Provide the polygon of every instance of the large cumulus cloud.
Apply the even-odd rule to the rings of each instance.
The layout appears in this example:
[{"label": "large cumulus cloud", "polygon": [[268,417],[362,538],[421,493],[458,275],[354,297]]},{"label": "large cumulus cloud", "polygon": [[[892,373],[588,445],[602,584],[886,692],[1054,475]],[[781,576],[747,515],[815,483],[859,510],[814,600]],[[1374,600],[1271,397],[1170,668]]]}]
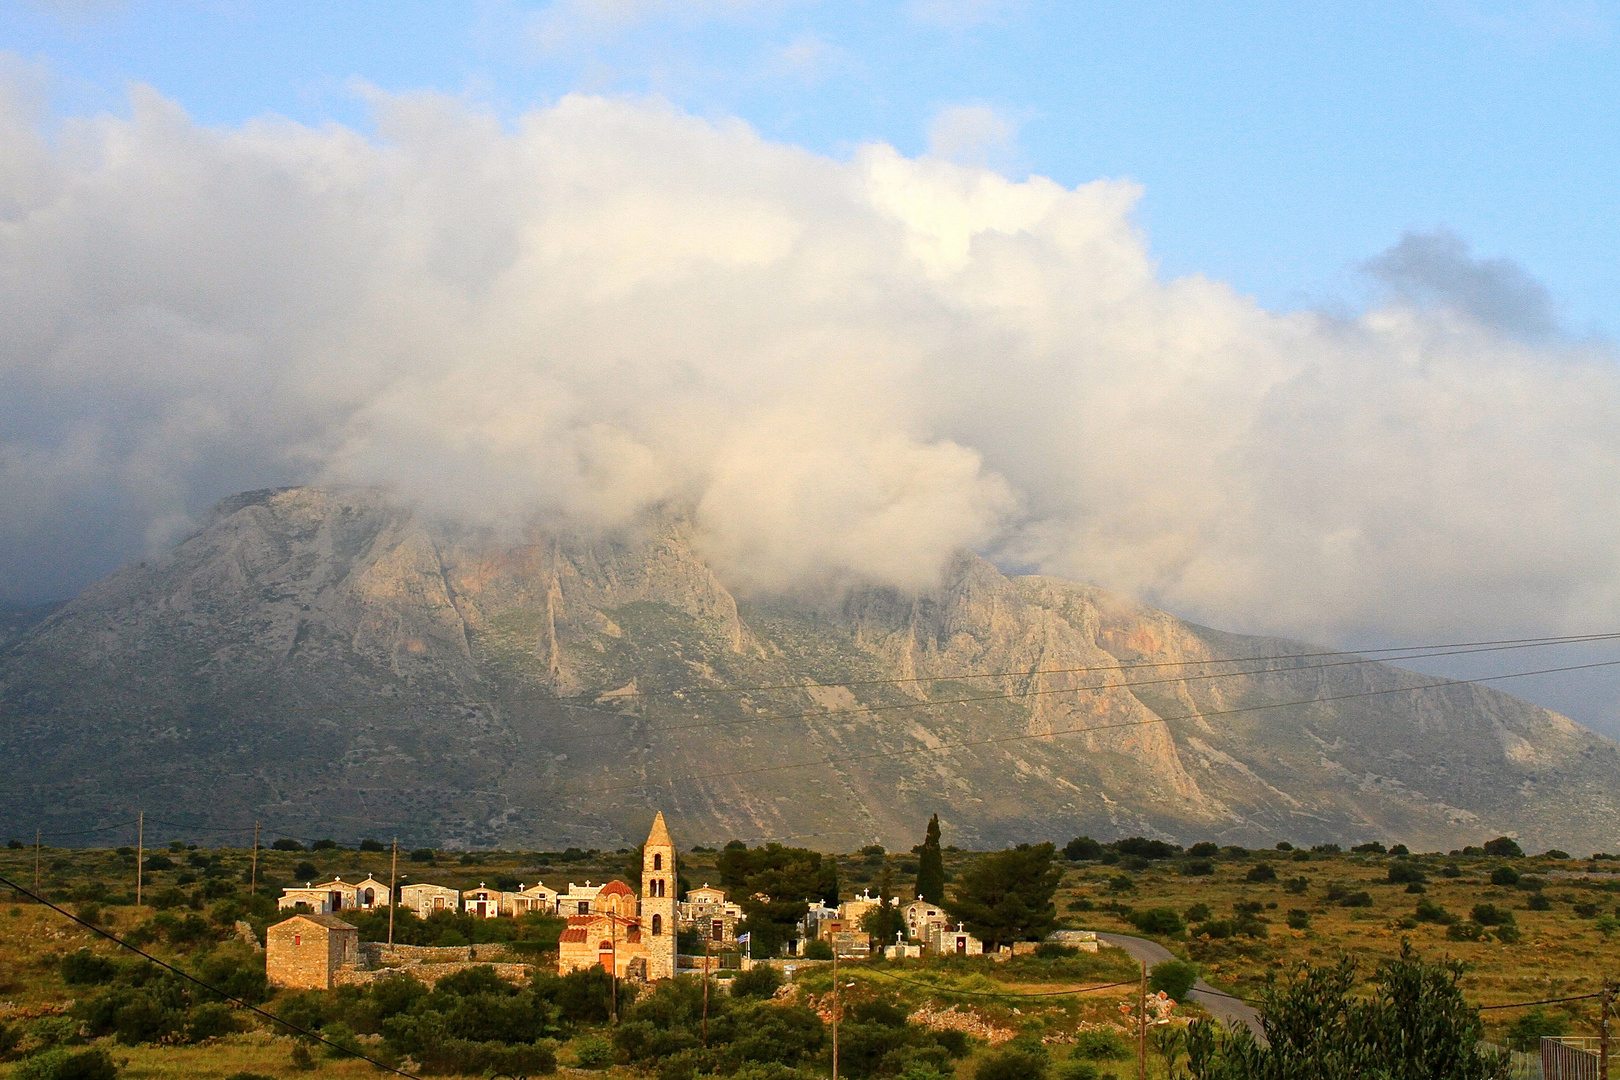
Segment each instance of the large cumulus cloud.
[{"label": "large cumulus cloud", "polygon": [[111,562],[169,542],[210,500],[240,488],[310,480],[380,483],[434,512],[496,523],[542,519],[609,528],[660,502],[691,508],[713,560],[734,583],[759,589],[855,577],[925,588],[951,549],[973,546],[1011,565],[1093,580],[1225,624],[1313,634],[1426,633],[1481,625],[1576,629],[1609,622],[1620,605],[1614,524],[1620,387],[1611,353],[1558,335],[1544,296],[1511,265],[1480,263],[1447,234],[1411,237],[1371,265],[1387,296],[1358,317],[1268,312],[1221,283],[1196,277],[1163,282],[1130,216],[1137,189],[1105,180],[1071,189],[868,145],[843,162],[763,140],[743,125],[702,121],[653,103],[570,97],[506,126],[453,99],[379,96],[375,134],[265,120],[230,130],[207,130],[149,91],[135,91],[131,117],[82,119],[44,137],[15,79],[0,110],[0,589],[15,598],[60,593]]}]

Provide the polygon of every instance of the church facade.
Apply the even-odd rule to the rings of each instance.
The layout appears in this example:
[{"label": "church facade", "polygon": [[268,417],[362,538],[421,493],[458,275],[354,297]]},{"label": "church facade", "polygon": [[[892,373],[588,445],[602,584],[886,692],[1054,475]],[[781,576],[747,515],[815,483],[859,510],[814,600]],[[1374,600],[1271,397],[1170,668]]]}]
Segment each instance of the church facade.
[{"label": "church facade", "polygon": [[560,975],[598,965],[618,976],[653,981],[676,975],[676,930],[675,907],[677,890],[676,849],[660,811],[656,816],[644,847],[641,894],[639,898],[625,883],[614,880],[601,888],[589,914],[572,914],[559,939],[558,970]]}]

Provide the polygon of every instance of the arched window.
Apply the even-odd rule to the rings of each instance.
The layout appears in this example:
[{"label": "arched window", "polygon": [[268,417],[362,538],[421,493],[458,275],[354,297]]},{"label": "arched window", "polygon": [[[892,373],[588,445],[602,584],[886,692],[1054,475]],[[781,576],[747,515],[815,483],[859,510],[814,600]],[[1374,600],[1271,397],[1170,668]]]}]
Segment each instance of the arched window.
[{"label": "arched window", "polygon": [[653,914],[651,921],[651,935],[658,936],[662,934],[662,920],[660,914]]},{"label": "arched window", "polygon": [[652,868],[656,871],[662,869],[662,857],[661,853],[655,853],[653,856],[653,864]]},{"label": "arched window", "polygon": [[365,906],[373,906],[375,902],[375,892],[373,888],[368,888],[364,891],[363,898],[363,902]]}]

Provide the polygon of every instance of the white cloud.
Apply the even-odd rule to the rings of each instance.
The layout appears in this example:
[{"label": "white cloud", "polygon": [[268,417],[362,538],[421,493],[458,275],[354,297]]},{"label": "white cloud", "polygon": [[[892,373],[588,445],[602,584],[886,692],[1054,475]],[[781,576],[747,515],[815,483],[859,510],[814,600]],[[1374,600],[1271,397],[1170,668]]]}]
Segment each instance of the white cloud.
[{"label": "white cloud", "polygon": [[765,587],[851,576],[922,587],[956,546],[1135,593],[1217,623],[1333,637],[1373,630],[1419,637],[1475,626],[1568,629],[1611,625],[1620,606],[1620,557],[1611,539],[1620,511],[1620,382],[1613,352],[1548,331],[1545,298],[1515,267],[1480,260],[1443,234],[1410,238],[1376,261],[1389,295],[1359,318],[1273,313],[1199,276],[1163,282],[1130,218],[1136,187],[1102,180],[1073,189],[871,146],[843,162],[763,140],[740,123],[705,123],[658,104],[571,97],[510,127],[442,97],[377,97],[378,136],[269,121],[223,131],[202,128],[149,90],[136,93],[132,117],[78,121],[45,141],[19,89],[0,115],[0,549],[0,583],[10,596],[56,592],[97,564],[166,542],[204,504],[238,489],[314,479],[378,482],[438,513],[509,523],[537,516],[605,526],[660,502],[691,507],[709,550],[731,581]]},{"label": "white cloud", "polygon": [[931,121],[928,135],[929,155],[958,164],[985,168],[1000,164],[1010,157],[1014,149],[1018,132],[1017,123],[991,107],[980,106],[956,106],[943,109]]}]

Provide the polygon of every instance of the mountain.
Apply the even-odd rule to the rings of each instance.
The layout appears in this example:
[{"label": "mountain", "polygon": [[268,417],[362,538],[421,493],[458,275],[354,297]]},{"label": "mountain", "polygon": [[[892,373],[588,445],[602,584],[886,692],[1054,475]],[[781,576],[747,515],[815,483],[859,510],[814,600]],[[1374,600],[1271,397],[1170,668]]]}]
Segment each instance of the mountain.
[{"label": "mountain", "polygon": [[1620,803],[1620,746],[1555,714],[1477,684],[1386,694],[1433,679],[1291,641],[1221,633],[1068,580],[1006,576],[975,555],[958,556],[929,596],[870,587],[826,597],[736,597],[706,565],[689,522],[669,512],[607,537],[536,532],[517,538],[432,524],[368,491],[300,488],[247,493],[223,502],[199,531],[163,557],[125,567],[58,609],[18,619],[0,649],[0,832],[85,829],[130,817],[223,829],[264,821],[268,836],[400,837],[403,843],[555,849],[631,843],[651,807],[661,807],[682,843],[771,838],[844,851],[873,841],[909,848],[936,810],[952,843],[982,847],[1016,840],[1140,834],[1229,843],[1401,841],[1420,849],[1452,848],[1507,832],[1531,848],[1603,849]]}]

